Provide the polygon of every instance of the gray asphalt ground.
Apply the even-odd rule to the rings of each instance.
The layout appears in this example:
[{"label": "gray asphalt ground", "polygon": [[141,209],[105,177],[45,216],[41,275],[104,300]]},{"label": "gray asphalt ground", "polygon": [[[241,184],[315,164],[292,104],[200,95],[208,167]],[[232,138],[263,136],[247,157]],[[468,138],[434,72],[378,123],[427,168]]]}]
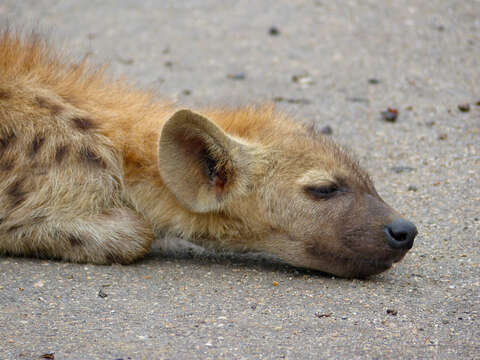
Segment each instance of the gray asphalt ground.
[{"label": "gray asphalt ground", "polygon": [[[480,4],[479,0],[291,1],[107,1],[1,0],[0,23],[39,29],[75,59],[87,56],[95,63],[110,62],[113,76],[123,76],[187,106],[220,104],[230,105],[276,101],[279,108],[306,122],[331,126],[335,139],[353,149],[363,165],[370,171],[383,198],[419,226],[419,235],[412,251],[390,271],[366,280],[347,280],[295,269],[258,256],[214,255],[184,247],[174,252],[158,248],[147,258],[134,266],[93,266],[17,258],[0,258],[0,359],[35,359],[50,352],[57,359],[480,359],[480,266],[480,103],[480,32]],[[400,112],[396,123],[384,122],[379,113],[391,106]],[[457,105],[470,103],[470,111],[462,112]],[[269,33],[274,26],[279,34]]]}]

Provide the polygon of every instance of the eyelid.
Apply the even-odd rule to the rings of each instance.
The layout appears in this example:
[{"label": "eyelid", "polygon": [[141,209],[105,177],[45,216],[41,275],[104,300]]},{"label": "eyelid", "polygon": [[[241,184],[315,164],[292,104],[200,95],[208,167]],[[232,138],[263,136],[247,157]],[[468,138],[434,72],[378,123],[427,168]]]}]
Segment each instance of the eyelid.
[{"label": "eyelid", "polygon": [[316,186],[327,185],[332,183],[336,183],[335,179],[329,172],[317,169],[311,169],[302,175],[297,181],[298,185],[303,186],[301,187],[308,186]]},{"label": "eyelid", "polygon": [[310,196],[314,197],[316,199],[327,199],[334,196],[336,194],[341,191],[342,191],[338,185],[339,184],[333,183],[328,183],[330,184],[320,185],[314,185],[306,186],[304,187],[304,191]]},{"label": "eyelid", "polygon": [[340,189],[339,183],[338,185],[337,183],[330,181],[326,181],[324,182],[322,184],[322,182],[309,185],[305,185],[305,188],[308,188],[313,189],[334,187],[338,189]]},{"label": "eyelid", "polygon": [[319,188],[322,187],[326,187],[336,185],[338,186],[337,182],[331,179],[313,179],[315,180],[304,183],[305,188],[306,187],[310,187],[315,188],[315,187]]}]

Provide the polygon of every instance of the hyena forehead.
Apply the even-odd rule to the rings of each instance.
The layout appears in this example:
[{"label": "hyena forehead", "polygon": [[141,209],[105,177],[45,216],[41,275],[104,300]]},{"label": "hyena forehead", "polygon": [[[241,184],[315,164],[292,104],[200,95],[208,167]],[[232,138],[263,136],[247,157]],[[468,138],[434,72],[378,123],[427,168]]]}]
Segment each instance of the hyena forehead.
[{"label": "hyena forehead", "polygon": [[317,185],[327,185],[335,182],[335,176],[331,172],[321,168],[315,168],[306,171],[297,181],[297,184],[301,186],[306,186],[314,184]]},{"label": "hyena forehead", "polygon": [[295,134],[281,141],[281,145],[285,159],[289,164],[290,167],[298,171],[298,178],[296,183],[300,185],[325,185],[339,183],[339,185],[356,185],[368,189],[373,187],[372,181],[368,173],[362,168],[352,152],[322,135],[314,134]]}]

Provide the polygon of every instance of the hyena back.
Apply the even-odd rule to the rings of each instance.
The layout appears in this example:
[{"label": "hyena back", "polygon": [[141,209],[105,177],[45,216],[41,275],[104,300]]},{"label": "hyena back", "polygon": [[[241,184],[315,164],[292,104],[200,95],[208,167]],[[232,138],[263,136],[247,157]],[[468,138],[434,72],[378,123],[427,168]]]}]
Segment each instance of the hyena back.
[{"label": "hyena back", "polygon": [[65,62],[42,41],[33,37],[26,39],[5,32],[0,38],[0,171],[0,253],[63,259],[68,261],[106,264],[114,262],[131,263],[149,252],[154,234],[159,231],[174,234],[205,246],[236,251],[257,251],[270,253],[295,266],[311,268],[343,276],[365,276],[383,271],[402,258],[411,247],[416,233],[415,226],[402,218],[379,197],[368,175],[341,149],[330,141],[306,129],[268,106],[225,110],[207,109],[198,114],[164,102],[155,101],[150,93],[131,90],[124,82],[108,80],[101,70],[92,70],[84,63],[73,65]]}]

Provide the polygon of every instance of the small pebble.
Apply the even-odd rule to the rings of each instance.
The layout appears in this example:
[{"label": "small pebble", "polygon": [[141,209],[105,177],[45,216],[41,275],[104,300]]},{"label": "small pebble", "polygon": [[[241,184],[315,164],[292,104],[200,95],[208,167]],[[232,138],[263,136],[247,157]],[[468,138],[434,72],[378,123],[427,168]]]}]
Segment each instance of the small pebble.
[{"label": "small pebble", "polygon": [[98,293],[98,296],[102,298],[106,298],[108,295],[104,292],[103,288],[101,288]]},{"label": "small pebble", "polygon": [[386,111],[382,111],[381,113],[383,120],[384,120],[388,122],[394,122],[397,120],[398,114],[398,110],[394,108],[389,107]]},{"label": "small pebble", "polygon": [[232,74],[227,74],[227,78],[234,80],[244,80],[246,77],[245,73],[234,73]]},{"label": "small pebble", "polygon": [[368,78],[368,83],[371,84],[375,85],[380,83],[380,80],[376,78],[370,78],[369,80]]},{"label": "small pebble", "polygon": [[408,187],[408,191],[416,192],[418,190],[417,186],[413,185],[409,185]]},{"label": "small pebble", "polygon": [[408,166],[393,166],[395,167],[391,167],[391,170],[396,173],[399,174],[405,172],[410,172],[415,170],[415,168]]},{"label": "small pebble", "polygon": [[441,133],[443,134],[439,134],[438,139],[441,140],[446,140],[448,136],[446,133]]},{"label": "small pebble", "polygon": [[274,36],[278,36],[280,33],[279,29],[277,27],[272,26],[271,28],[270,26],[268,33],[270,34],[268,35]]},{"label": "small pebble", "polygon": [[462,112],[469,112],[470,110],[470,105],[467,103],[463,103],[465,104],[460,104],[458,105],[458,109]]},{"label": "small pebble", "polygon": [[281,96],[276,96],[278,97],[274,97],[273,100],[275,102],[286,102],[292,104],[296,104],[307,105],[311,103],[311,101],[305,98],[285,98]]},{"label": "small pebble", "polygon": [[315,83],[313,79],[307,74],[305,73],[305,74],[292,75],[292,81],[296,83],[307,85],[310,85]]},{"label": "small pebble", "polygon": [[320,133],[327,135],[331,135],[333,134],[333,130],[331,126],[327,125],[325,126],[320,129]]},{"label": "small pebble", "polygon": [[315,315],[318,318],[324,318],[329,317],[333,314],[331,313],[322,313],[316,312]]},{"label": "small pebble", "polygon": [[273,281],[272,284],[273,286],[277,286],[280,284],[276,281]]}]

